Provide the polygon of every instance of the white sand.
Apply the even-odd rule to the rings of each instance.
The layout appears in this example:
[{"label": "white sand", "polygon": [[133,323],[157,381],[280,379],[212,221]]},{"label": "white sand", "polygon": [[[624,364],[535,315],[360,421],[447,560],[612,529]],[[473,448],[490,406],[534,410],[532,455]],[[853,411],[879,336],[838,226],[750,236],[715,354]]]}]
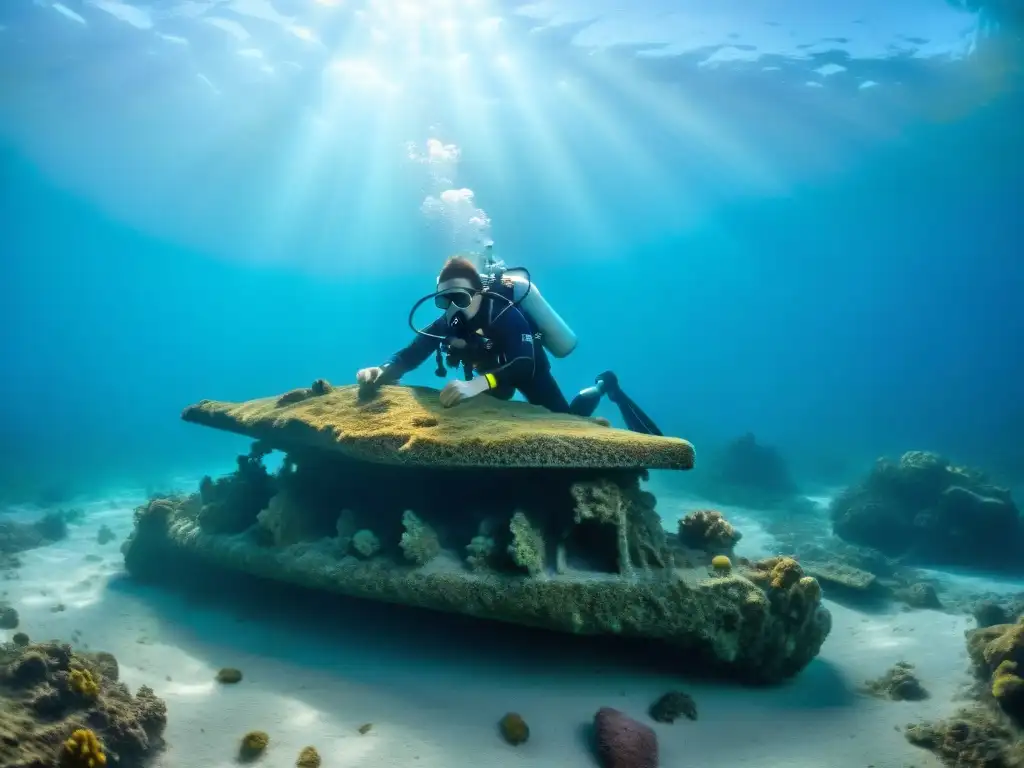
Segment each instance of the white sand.
[{"label": "white sand", "polygon": [[[137,586],[123,577],[119,545],[131,528],[131,508],[99,504],[88,507],[88,519],[60,544],[24,553],[20,579],[0,583],[0,589],[21,614],[22,627],[34,639],[56,638],[115,653],[128,686],[150,685],[169,704],[168,748],[156,764],[165,768],[233,767],[238,738],[251,728],[269,731],[273,742],[261,765],[288,768],[303,745],[316,745],[327,768],[419,766],[426,768],[501,768],[530,765],[556,768],[589,768],[595,764],[586,747],[584,728],[601,705],[615,706],[641,719],[652,700],[674,687],[693,694],[701,719],[656,727],[665,768],[900,768],[939,765],[930,755],[909,745],[897,727],[953,712],[955,689],[967,679],[963,634],[970,620],[927,610],[868,616],[831,603],[835,626],[819,658],[793,682],[778,688],[757,690],[672,678],[568,637],[529,648],[511,628],[467,632],[463,623],[432,623],[359,602],[340,616],[312,616],[300,626],[278,605],[263,611],[199,602],[173,592]],[[880,701],[857,694],[856,687],[902,659],[914,663],[932,699],[918,703]],[[506,745],[496,733],[495,722],[507,711],[519,711],[531,726],[531,741],[517,749]],[[212,678],[221,666],[236,666],[246,673],[241,685],[220,687]],[[100,547],[95,532],[104,522],[118,534],[118,541]],[[767,550],[769,542],[748,527],[747,541]],[[362,736],[356,728],[369,721],[374,727]],[[86,562],[87,554],[102,554],[102,562]]]}]

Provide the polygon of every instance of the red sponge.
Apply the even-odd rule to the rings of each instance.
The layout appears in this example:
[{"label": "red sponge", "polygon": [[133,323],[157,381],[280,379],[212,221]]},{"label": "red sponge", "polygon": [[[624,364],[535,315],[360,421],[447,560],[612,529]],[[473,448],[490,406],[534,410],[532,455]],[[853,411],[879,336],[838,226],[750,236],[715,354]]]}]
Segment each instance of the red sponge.
[{"label": "red sponge", "polygon": [[656,734],[651,728],[633,719],[613,708],[603,707],[595,714],[594,723],[598,755],[603,768],[658,768],[658,747]]}]

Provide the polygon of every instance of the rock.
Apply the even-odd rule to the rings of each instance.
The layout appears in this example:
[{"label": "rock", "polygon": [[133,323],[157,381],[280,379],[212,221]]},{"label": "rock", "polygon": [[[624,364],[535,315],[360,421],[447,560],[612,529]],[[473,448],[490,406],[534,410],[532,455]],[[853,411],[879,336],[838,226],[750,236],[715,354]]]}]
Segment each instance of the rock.
[{"label": "rock", "polygon": [[597,755],[602,768],[658,768],[659,762],[658,744],[655,732],[649,727],[633,719],[616,709],[603,707],[595,714],[594,727]]},{"label": "rock", "polygon": [[1005,608],[995,601],[989,600],[984,600],[975,604],[972,610],[978,628],[984,628],[1002,624],[1010,623],[1013,619]]},{"label": "rock", "polygon": [[[0,753],[0,768],[57,765],[66,739],[86,726],[106,753],[108,765],[143,765],[163,746],[162,737],[166,724],[166,706],[150,689],[144,686],[133,696],[124,685],[104,675],[110,664],[99,655],[75,652],[69,646],[55,643],[36,643],[26,647],[0,646],[0,736],[4,740]],[[90,687],[87,697],[75,692],[74,685],[88,679]]]},{"label": "rock", "polygon": [[697,720],[697,709],[694,700],[687,694],[677,691],[672,691],[661,696],[651,707],[649,711],[650,716],[657,722],[670,723],[683,716],[691,720]]},{"label": "rock", "polygon": [[906,738],[913,744],[934,753],[948,766],[1007,768],[1016,768],[1024,764],[1024,682],[1019,673],[1024,652],[1024,624],[1006,624],[967,631],[967,647],[978,683],[970,690],[971,703],[946,720],[908,726],[905,731]]},{"label": "rock", "polygon": [[19,624],[19,616],[17,611],[12,607],[0,602],[0,629],[16,629]]},{"label": "rock", "polygon": [[919,701],[929,698],[929,694],[924,688],[914,673],[914,665],[904,662],[899,662],[878,679],[866,682],[863,691],[878,698],[884,698],[896,701]]},{"label": "rock", "polygon": [[799,492],[784,459],[776,448],[759,443],[753,433],[748,433],[733,440],[724,447],[697,480],[702,495],[724,503],[755,507],[773,507],[791,502]]},{"label": "rock", "polygon": [[[145,504],[136,511],[135,529],[122,548],[129,573],[135,578],[173,583],[181,574],[226,569],[313,589],[583,635],[625,635],[642,641],[683,668],[696,665],[728,677],[760,682],[778,681],[796,674],[817,654],[832,625],[815,580],[799,572],[781,588],[757,584],[733,573],[711,580],[675,566],[680,544],[662,528],[655,496],[643,488],[645,465],[688,467],[693,447],[681,440],[643,436],[503,400],[441,409],[435,390],[385,386],[377,397],[362,401],[351,387],[279,406],[275,397],[239,404],[205,402],[185,411],[186,419],[260,437],[232,476],[202,482],[197,495]],[[264,535],[265,493],[290,495],[274,528],[305,531],[297,539]],[[261,458],[275,444],[286,451],[280,471],[268,474]],[[338,546],[343,534],[352,538],[349,547]],[[350,512],[340,527],[339,510]]]},{"label": "rock", "polygon": [[52,512],[45,515],[35,522],[27,523],[11,520],[0,520],[0,554],[8,556],[31,549],[36,548],[62,540],[67,536],[67,521],[65,512]]},{"label": "rock", "polygon": [[116,540],[116,536],[112,530],[108,526],[104,524],[97,530],[97,541],[99,545],[104,545],[112,541]]},{"label": "rock", "polygon": [[243,679],[243,674],[240,670],[233,668],[221,668],[218,672],[216,676],[217,681],[224,684],[235,684],[239,682]]},{"label": "rock", "polygon": [[854,596],[864,598],[876,597],[884,592],[876,576],[872,573],[847,565],[840,563],[817,562],[804,560],[801,565],[805,573],[813,577],[819,581],[829,595],[832,589],[841,596]]},{"label": "rock", "polygon": [[516,746],[524,743],[529,739],[530,729],[522,717],[516,713],[508,713],[502,717],[499,723],[499,730],[505,741],[511,745]]},{"label": "rock", "polygon": [[919,582],[905,588],[901,588],[894,591],[894,598],[913,608],[942,610],[943,606],[934,587],[924,582]]},{"label": "rock", "polygon": [[830,511],[835,534],[852,543],[875,548],[888,556],[923,564],[1020,570],[1024,557],[1024,527],[1008,490],[993,485],[978,471],[954,465],[943,457],[927,452],[909,451],[896,462],[880,458],[865,479],[846,489],[833,500]]}]

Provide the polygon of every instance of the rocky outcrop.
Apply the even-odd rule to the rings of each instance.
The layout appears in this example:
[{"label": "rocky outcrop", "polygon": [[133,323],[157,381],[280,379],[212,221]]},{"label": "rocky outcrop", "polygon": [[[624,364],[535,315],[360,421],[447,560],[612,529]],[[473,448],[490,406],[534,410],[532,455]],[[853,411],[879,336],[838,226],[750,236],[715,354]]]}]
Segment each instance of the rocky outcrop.
[{"label": "rocky outcrop", "polygon": [[166,723],[166,705],[145,685],[133,696],[123,683],[118,682],[118,664],[111,654],[74,652],[70,646],[56,643],[29,644],[0,646],[0,768],[21,768],[25,766],[86,765],[85,761],[68,763],[67,744],[74,743],[76,757],[86,750],[92,758],[103,755],[106,765],[137,768],[162,747],[162,736]]},{"label": "rocky outcrop", "polygon": [[954,465],[937,454],[914,451],[904,454],[897,463],[881,458],[866,478],[837,496],[830,507],[835,534],[850,542],[874,548],[891,557],[899,557],[906,562],[1020,570],[1024,562],[1024,533],[1018,511],[1008,490],[993,485],[978,471]]}]

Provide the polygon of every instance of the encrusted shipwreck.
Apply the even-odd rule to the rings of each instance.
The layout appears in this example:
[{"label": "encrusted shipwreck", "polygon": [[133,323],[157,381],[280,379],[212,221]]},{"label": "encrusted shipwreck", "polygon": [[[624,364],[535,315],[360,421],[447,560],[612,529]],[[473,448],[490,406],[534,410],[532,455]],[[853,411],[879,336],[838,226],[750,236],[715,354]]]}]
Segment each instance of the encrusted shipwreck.
[{"label": "encrusted shipwreck", "polygon": [[[331,592],[586,635],[618,635],[656,641],[684,665],[702,664],[749,681],[774,682],[799,672],[818,652],[832,621],[809,577],[771,581],[708,570],[714,552],[685,543],[662,527],[654,496],[640,487],[648,469],[690,469],[694,460],[693,447],[685,440],[641,435],[520,403],[480,397],[451,409],[441,408],[436,390],[392,385],[367,398],[355,387],[334,388],[320,380],[311,388],[240,404],[205,401],[184,410],[184,420],[254,437],[256,442],[232,475],[215,480],[204,478],[197,494],[152,500],[137,510],[135,530],[123,548],[128,570],[139,579],[173,579],[169,559],[175,557]],[[262,459],[274,449],[285,453],[281,469],[269,474]]]}]

